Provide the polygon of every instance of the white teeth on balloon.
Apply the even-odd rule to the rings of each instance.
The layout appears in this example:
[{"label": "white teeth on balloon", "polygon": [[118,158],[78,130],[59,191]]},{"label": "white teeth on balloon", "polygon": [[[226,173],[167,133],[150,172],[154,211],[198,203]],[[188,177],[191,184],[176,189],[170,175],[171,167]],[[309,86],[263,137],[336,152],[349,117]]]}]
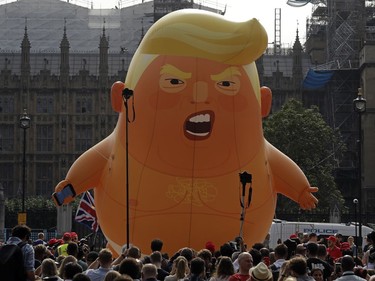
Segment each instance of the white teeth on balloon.
[{"label": "white teeth on balloon", "polygon": [[208,114],[199,114],[201,115],[197,115],[190,118],[189,121],[192,122],[196,123],[203,122],[210,122],[210,115]]},{"label": "white teeth on balloon", "polygon": [[208,135],[209,133],[210,132],[202,133],[195,133],[188,130],[187,131],[188,133],[192,135],[197,136],[203,137]]}]

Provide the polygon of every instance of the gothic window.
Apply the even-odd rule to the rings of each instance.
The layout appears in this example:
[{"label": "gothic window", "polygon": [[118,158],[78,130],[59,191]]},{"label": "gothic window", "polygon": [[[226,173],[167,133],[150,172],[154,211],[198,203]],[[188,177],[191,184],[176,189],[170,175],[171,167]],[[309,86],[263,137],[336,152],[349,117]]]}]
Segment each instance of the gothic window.
[{"label": "gothic window", "polygon": [[54,185],[52,184],[53,174],[52,163],[37,163],[36,166],[36,195],[43,196],[48,196],[52,194]]},{"label": "gothic window", "polygon": [[37,145],[36,150],[39,152],[52,152],[53,150],[53,126],[51,125],[37,125],[36,130],[37,128]]},{"label": "gothic window", "polygon": [[37,102],[36,109],[37,113],[53,113],[54,106],[53,97],[49,95],[44,95],[37,95]]},{"label": "gothic window", "polygon": [[5,152],[14,151],[14,125],[2,124],[0,126],[0,152]]},{"label": "gothic window", "polygon": [[4,193],[8,198],[13,196],[14,195],[16,191],[15,192],[14,177],[15,179],[14,172],[14,164],[12,163],[0,163],[0,184],[4,189]]},{"label": "gothic window", "polygon": [[14,97],[9,95],[0,95],[0,113],[14,113]]},{"label": "gothic window", "polygon": [[83,152],[85,151],[92,146],[92,144],[93,130],[92,125],[76,125],[75,128],[75,151],[79,153],[79,152]]},{"label": "gothic window", "polygon": [[81,94],[77,94],[76,101],[76,113],[92,113],[92,99],[91,95],[84,93],[79,93]]}]

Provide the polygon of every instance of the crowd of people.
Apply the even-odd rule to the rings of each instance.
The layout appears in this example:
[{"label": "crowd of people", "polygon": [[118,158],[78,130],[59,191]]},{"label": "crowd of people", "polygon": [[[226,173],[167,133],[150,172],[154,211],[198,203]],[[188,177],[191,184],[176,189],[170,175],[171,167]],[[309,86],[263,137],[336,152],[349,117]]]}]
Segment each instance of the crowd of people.
[{"label": "crowd of people", "polygon": [[24,271],[24,280],[77,281],[180,281],[298,281],[325,281],[362,280],[375,281],[375,231],[367,235],[367,244],[362,248],[355,245],[353,237],[344,238],[339,233],[325,238],[320,238],[314,233],[304,233],[291,234],[289,239],[280,242],[272,249],[269,245],[269,236],[261,243],[257,243],[248,248],[240,236],[218,247],[209,241],[200,249],[183,248],[171,255],[163,252],[163,241],[159,239],[150,240],[150,249],[140,249],[135,245],[124,247],[121,255],[115,256],[109,248],[104,248],[99,251],[91,251],[88,245],[73,232],[67,232],[59,239],[55,238],[45,241],[42,232],[35,241],[30,241],[31,229],[25,225],[17,225],[12,230],[12,235],[5,243],[19,245],[23,242],[22,248]]}]

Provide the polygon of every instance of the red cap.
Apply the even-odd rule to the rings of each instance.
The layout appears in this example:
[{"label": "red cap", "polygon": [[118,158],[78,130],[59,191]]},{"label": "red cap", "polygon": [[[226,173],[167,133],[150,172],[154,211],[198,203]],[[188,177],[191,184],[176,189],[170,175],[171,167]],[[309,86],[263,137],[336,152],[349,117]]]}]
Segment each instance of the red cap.
[{"label": "red cap", "polygon": [[72,237],[70,232],[65,232],[62,239],[65,240],[70,240]]},{"label": "red cap", "polygon": [[329,236],[328,239],[329,241],[336,242],[336,237],[332,236]]},{"label": "red cap", "polygon": [[292,234],[291,236],[290,234],[290,239],[294,239],[298,238],[296,234]]},{"label": "red cap", "polygon": [[78,238],[78,236],[76,232],[70,232],[71,238],[73,239],[74,238]]},{"label": "red cap", "polygon": [[215,245],[210,241],[208,241],[205,246],[207,250],[208,250],[213,253],[215,252]]},{"label": "red cap", "polygon": [[349,250],[350,248],[350,244],[347,242],[343,242],[341,245],[341,250]]},{"label": "red cap", "polygon": [[51,246],[55,245],[58,241],[56,238],[53,238],[48,241],[48,245]]}]

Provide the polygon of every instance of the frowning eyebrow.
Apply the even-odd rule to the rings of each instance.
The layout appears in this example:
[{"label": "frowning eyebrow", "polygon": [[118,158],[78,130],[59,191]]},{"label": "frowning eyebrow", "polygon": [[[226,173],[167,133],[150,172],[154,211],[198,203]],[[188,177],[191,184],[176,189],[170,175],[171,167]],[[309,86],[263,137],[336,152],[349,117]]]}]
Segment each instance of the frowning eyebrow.
[{"label": "frowning eyebrow", "polygon": [[219,81],[224,80],[224,79],[229,77],[235,75],[241,76],[241,73],[238,67],[231,66],[231,67],[226,68],[225,70],[218,74],[211,75],[210,78],[214,81]]},{"label": "frowning eyebrow", "polygon": [[191,78],[192,74],[193,73],[185,72],[170,64],[166,64],[162,66],[160,73],[161,75],[164,74],[169,74],[174,75],[179,78],[186,79]]}]

